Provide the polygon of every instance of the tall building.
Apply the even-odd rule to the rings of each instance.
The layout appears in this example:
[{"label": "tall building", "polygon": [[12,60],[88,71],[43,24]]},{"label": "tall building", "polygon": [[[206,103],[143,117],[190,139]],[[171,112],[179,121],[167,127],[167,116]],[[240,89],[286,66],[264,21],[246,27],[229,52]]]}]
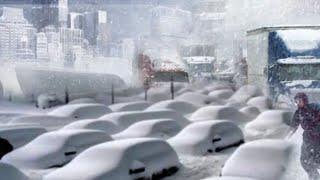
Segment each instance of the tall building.
[{"label": "tall building", "polygon": [[5,7],[3,10],[3,14],[0,18],[0,57],[7,59],[14,59],[19,58],[30,59],[34,58],[36,33],[36,29],[25,19],[23,13],[23,9]]},{"label": "tall building", "polygon": [[48,40],[46,34],[43,32],[39,32],[41,33],[37,33],[36,50],[36,58],[39,60],[49,60],[48,47]]},{"label": "tall building", "polygon": [[194,33],[199,35],[200,41],[210,41],[214,40],[219,41],[219,37],[221,37],[221,34],[225,24],[226,8],[226,6],[227,0],[199,0],[194,3],[192,9],[194,21]]},{"label": "tall building", "polygon": [[80,29],[61,28],[59,30],[60,37],[60,41],[62,48],[62,52],[64,55],[65,62],[72,63],[77,59],[74,58],[75,48],[78,53],[78,51],[79,47],[83,48],[83,40],[84,42],[83,35],[83,31]]},{"label": "tall building", "polygon": [[152,20],[151,27],[152,35],[155,36],[164,36],[176,38],[185,38],[188,36],[191,20],[191,12],[180,9],[167,7],[163,6],[159,6],[152,9]]},{"label": "tall building", "polygon": [[52,26],[48,26],[44,28],[43,31],[46,35],[48,44],[48,54],[50,61],[63,64],[61,63],[65,62],[63,60],[62,44],[60,41],[60,33],[57,29]]},{"label": "tall building", "polygon": [[32,15],[33,18],[32,21],[37,28],[40,29],[45,27],[49,25],[53,25],[57,27],[60,26],[66,26],[68,18],[68,0],[33,0],[33,4]]},{"label": "tall building", "polygon": [[106,51],[107,45],[109,38],[109,34],[107,18],[107,12],[105,11],[97,11],[97,30],[96,34],[97,38],[97,53],[100,55],[106,56],[107,55]]},{"label": "tall building", "polygon": [[69,13],[68,18],[68,28],[75,29],[83,29],[84,19],[84,18],[83,14],[74,12],[70,12],[72,13]]},{"label": "tall building", "polygon": [[84,24],[83,28],[84,32],[84,37],[88,40],[91,45],[97,45],[98,41],[101,41],[98,43],[104,43],[107,41],[108,37],[108,31],[107,12],[105,11],[94,11],[92,12],[85,12],[84,15]]}]

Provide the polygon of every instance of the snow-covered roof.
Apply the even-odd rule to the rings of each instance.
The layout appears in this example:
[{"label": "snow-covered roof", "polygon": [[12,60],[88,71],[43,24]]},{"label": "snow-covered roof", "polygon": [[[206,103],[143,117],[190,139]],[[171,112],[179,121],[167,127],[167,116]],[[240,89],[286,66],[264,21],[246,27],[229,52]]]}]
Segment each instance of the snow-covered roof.
[{"label": "snow-covered roof", "polygon": [[313,56],[306,56],[302,57],[292,57],[283,59],[279,59],[277,62],[281,64],[320,64],[320,59],[312,57]]},{"label": "snow-covered roof", "polygon": [[291,29],[289,30],[280,30],[276,31],[277,35],[284,41],[286,45],[290,50],[297,51],[303,51],[318,48],[320,41],[320,30],[310,29]]}]

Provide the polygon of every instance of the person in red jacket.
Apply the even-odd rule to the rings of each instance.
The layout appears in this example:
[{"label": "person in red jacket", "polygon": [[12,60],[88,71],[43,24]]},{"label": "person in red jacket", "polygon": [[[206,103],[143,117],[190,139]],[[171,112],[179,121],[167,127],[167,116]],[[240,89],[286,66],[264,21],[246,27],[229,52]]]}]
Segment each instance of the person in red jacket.
[{"label": "person in red jacket", "polygon": [[320,174],[317,172],[320,167],[320,108],[319,104],[309,103],[307,95],[304,93],[298,93],[294,99],[297,106],[297,109],[293,117],[291,124],[292,129],[292,135],[298,128],[300,124],[303,130],[304,130],[303,135],[303,143],[301,148],[301,152],[300,161],[302,166],[309,176],[309,180],[320,180]]}]

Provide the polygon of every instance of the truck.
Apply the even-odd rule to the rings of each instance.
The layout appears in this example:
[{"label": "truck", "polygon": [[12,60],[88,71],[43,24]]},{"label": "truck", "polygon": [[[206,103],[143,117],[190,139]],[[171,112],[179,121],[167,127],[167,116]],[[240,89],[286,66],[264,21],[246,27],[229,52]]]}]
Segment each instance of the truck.
[{"label": "truck", "polygon": [[139,55],[139,61],[138,66],[140,74],[140,79],[145,83],[164,83],[174,81],[176,82],[189,83],[189,75],[184,64],[181,62],[176,62],[169,59],[165,59],[157,58],[151,59],[150,56],[142,53],[140,54]]},{"label": "truck", "polygon": [[183,46],[180,51],[181,51],[182,59],[184,63],[185,63],[188,70],[188,72],[192,81],[206,80],[210,80],[209,81],[214,79],[214,71],[216,60],[215,49],[214,45],[202,44],[195,44],[191,45]]},{"label": "truck", "polygon": [[272,27],[264,27],[247,31],[247,53],[248,75],[248,83],[257,85],[259,87],[276,102],[284,99],[288,100],[292,100],[294,95],[298,92],[305,92],[312,101],[320,101],[320,87],[320,26],[276,26]]}]

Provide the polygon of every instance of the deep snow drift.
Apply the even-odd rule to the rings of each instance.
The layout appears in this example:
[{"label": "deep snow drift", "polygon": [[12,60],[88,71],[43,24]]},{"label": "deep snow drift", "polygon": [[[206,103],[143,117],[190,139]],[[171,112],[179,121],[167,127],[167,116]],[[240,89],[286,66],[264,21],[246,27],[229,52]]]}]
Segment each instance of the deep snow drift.
[{"label": "deep snow drift", "polygon": [[[251,85],[247,93],[242,89],[237,91],[227,85],[220,86],[217,82],[215,85],[184,86],[177,88],[176,96],[183,99],[170,100],[169,88],[155,87],[153,92],[158,92],[165,97],[165,101],[147,102],[142,101],[141,97],[136,96],[142,91],[127,91],[132,94],[127,96],[125,91],[117,92],[116,102],[125,101],[124,103],[110,105],[108,112],[102,116],[100,112],[81,110],[86,115],[90,115],[90,118],[74,118],[74,110],[65,107],[82,104],[97,104],[88,99],[80,99],[74,103],[51,109],[68,109],[49,116],[47,111],[56,111],[49,109],[37,109],[31,104],[17,104],[0,101],[1,112],[0,117],[0,130],[37,128],[53,132],[36,135],[34,140],[15,150],[5,156],[6,161],[15,165],[32,180],[39,180],[44,177],[56,179],[76,177],[77,179],[89,176],[93,179],[100,177],[100,174],[113,174],[118,178],[138,178],[142,176],[157,176],[172,175],[168,180],[190,180],[210,178],[221,180],[258,180],[247,178],[241,178],[237,175],[218,177],[225,163],[243,140],[249,141],[254,139],[267,138],[275,138],[280,139],[286,136],[288,128],[287,123],[290,119],[293,110],[273,110],[269,100]],[[168,143],[157,139],[166,145],[167,149],[174,154],[178,153],[180,163],[167,164],[165,169],[162,162],[167,160],[163,154],[150,147],[149,143],[137,143],[134,137],[153,137],[168,139]],[[289,159],[288,167],[283,180],[305,180],[306,176],[299,162],[299,142],[293,145],[293,155],[287,158],[287,154],[280,155],[278,159]],[[109,144],[107,150],[101,150],[102,156],[91,154],[75,162],[70,160],[75,160],[88,150],[99,146],[98,143]],[[82,137],[79,132],[78,138],[68,138],[68,134],[75,131],[93,131],[95,135]],[[109,156],[104,153],[113,151],[112,155],[123,152],[120,156],[121,161],[109,161]],[[247,162],[264,161],[262,157],[252,156],[242,157]],[[125,147],[119,144],[117,139],[123,139],[132,145]],[[263,162],[260,167],[264,167],[266,171],[274,171],[279,169],[269,168]],[[301,138],[301,130],[292,138],[293,142]],[[120,167],[122,173],[117,173],[107,167]],[[145,161],[145,151],[151,151],[155,153],[146,158],[151,160]],[[232,94],[240,92],[247,97],[236,97]],[[179,170],[176,174],[172,174],[178,169],[168,166],[178,164]],[[12,133],[23,140],[28,136],[23,137],[18,133]],[[42,138],[45,134],[57,134],[46,138]],[[66,141],[70,142],[71,146],[61,145]],[[256,146],[263,149],[265,142]],[[60,167],[55,173],[55,168],[43,169],[49,167]],[[138,148],[132,148],[135,143],[140,144]],[[86,171],[80,171],[76,169],[85,167]],[[174,159],[177,155],[168,157],[168,159]],[[110,108],[114,111],[125,111],[123,112],[110,112]],[[34,143],[35,139],[40,139],[38,143]],[[130,149],[135,149],[130,153],[126,154]],[[155,93],[154,99],[160,94]],[[154,168],[161,166],[162,170]],[[106,98],[105,94],[100,98]],[[242,137],[244,132],[246,138]],[[140,157],[135,159],[129,157]],[[115,140],[111,141],[112,136]]]}]

